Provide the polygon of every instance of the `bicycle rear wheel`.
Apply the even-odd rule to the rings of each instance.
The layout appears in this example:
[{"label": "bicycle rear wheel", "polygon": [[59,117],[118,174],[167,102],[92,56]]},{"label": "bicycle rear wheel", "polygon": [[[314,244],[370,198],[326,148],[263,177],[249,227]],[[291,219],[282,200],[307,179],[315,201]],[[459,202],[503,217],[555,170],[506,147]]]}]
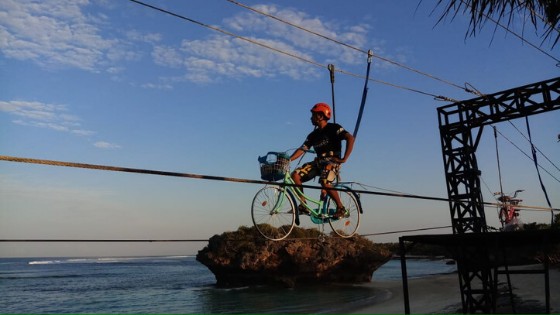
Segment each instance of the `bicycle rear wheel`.
[{"label": "bicycle rear wheel", "polygon": [[[334,232],[338,235],[344,238],[348,238],[353,236],[357,231],[360,223],[361,205],[358,196],[352,191],[346,187],[342,187],[348,189],[344,191],[338,191],[341,201],[347,212],[345,216],[338,219],[330,218],[329,220],[329,224]],[[336,208],[336,204],[333,200],[329,198],[328,203],[329,208]]]},{"label": "bicycle rear wheel", "polygon": [[273,186],[266,186],[257,192],[252,203],[251,213],[253,222],[258,231],[266,238],[272,240],[281,240],[287,237],[295,226],[295,205],[293,199],[284,188]]}]

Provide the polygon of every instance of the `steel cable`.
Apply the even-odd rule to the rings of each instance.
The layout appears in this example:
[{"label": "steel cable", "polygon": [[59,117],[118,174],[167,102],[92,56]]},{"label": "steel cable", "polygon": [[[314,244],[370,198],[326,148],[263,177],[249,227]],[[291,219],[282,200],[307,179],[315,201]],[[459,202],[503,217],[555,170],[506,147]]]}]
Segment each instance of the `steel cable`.
[{"label": "steel cable", "polygon": [[[367,50],[359,48],[311,30],[305,28],[270,14],[256,9],[249,6],[233,0],[226,0],[229,2],[246,9],[273,19],[306,32],[343,46],[361,53],[368,55],[369,53]],[[435,76],[419,70],[415,69],[411,67],[376,54],[372,54],[373,57],[394,65],[416,73],[430,78],[441,82],[454,87],[461,89],[469,93],[474,93],[467,88]]]},{"label": "steel cable", "polygon": [[[289,52],[284,51],[259,42],[233,33],[214,26],[209,25],[187,17],[137,0],[129,0],[129,1],[146,7],[172,16],[224,34],[259,46],[290,57],[294,58],[303,62],[308,63],[321,68],[328,69],[328,65],[324,65],[312,60],[307,59]],[[451,98],[422,91],[379,80],[372,79],[368,79],[373,82],[417,93],[430,96],[437,100],[457,102],[458,101]],[[347,75],[365,79],[365,76],[360,75],[338,69],[334,71]]]}]

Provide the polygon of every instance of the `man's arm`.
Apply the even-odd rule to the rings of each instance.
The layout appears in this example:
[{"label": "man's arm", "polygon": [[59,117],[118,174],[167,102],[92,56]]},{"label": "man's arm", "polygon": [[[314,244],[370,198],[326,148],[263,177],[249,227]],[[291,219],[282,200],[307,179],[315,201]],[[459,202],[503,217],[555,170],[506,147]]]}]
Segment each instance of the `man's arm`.
[{"label": "man's arm", "polygon": [[344,155],[345,156],[341,159],[340,159],[339,163],[345,163],[350,156],[353,150],[354,143],[355,139],[348,131],[345,135],[346,145]]},{"label": "man's arm", "polygon": [[290,161],[292,161],[298,158],[304,154],[306,149],[306,148],[302,146],[303,147],[298,148],[292,155],[291,154]]}]

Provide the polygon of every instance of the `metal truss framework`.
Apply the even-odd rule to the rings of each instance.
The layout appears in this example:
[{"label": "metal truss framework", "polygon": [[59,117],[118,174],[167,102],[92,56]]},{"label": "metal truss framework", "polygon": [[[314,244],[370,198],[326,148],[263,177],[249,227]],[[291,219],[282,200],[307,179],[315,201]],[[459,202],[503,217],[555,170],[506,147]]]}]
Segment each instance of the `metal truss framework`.
[{"label": "metal truss framework", "polygon": [[[481,137],[484,126],[554,110],[560,109],[560,77],[465,101],[458,102],[438,108],[440,134],[452,224],[453,234],[474,233],[487,233],[487,228],[480,182],[480,172],[475,154]],[[460,277],[460,286],[464,312],[475,313],[480,311],[485,313],[492,312],[495,302],[493,275],[488,264],[484,263],[490,253],[467,247],[459,253],[458,266]]]}]

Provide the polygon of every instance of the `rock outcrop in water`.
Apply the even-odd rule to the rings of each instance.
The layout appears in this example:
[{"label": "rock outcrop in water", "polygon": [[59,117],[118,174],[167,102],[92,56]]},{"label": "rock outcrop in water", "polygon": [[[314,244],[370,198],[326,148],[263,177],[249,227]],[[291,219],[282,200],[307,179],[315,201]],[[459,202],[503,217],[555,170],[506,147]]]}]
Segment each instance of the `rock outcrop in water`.
[{"label": "rock outcrop in water", "polygon": [[221,287],[235,287],[251,285],[279,284],[291,287],[301,284],[336,283],[362,283],[371,281],[373,272],[390,259],[393,254],[381,245],[377,245],[364,237],[358,236],[347,239],[334,236],[327,236],[321,241],[317,229],[305,229],[295,228],[288,240],[272,241],[264,239],[255,228],[241,227],[236,231],[213,236],[206,247],[198,252],[196,259],[210,269],[216,277],[217,285]]}]

